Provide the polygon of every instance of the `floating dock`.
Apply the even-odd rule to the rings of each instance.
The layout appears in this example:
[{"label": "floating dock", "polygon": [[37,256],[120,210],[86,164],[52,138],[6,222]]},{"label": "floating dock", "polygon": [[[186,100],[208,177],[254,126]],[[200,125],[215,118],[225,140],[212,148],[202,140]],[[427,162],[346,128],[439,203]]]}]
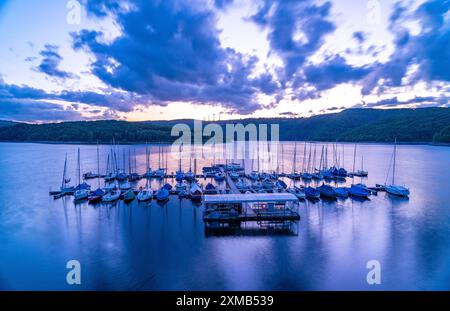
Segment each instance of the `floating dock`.
[{"label": "floating dock", "polygon": [[300,220],[300,216],[296,211],[299,201],[297,197],[289,193],[259,193],[255,194],[233,194],[211,195],[204,195],[204,201],[205,209],[203,219],[206,224],[210,223],[229,224],[239,224],[243,222],[252,221],[260,223],[267,222],[294,222]]}]

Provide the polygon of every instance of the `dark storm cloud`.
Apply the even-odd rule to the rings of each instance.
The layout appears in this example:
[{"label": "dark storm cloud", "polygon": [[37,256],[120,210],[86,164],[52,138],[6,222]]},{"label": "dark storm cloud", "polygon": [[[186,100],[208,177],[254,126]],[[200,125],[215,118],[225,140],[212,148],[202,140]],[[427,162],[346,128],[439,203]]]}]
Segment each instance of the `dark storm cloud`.
[{"label": "dark storm cloud", "polygon": [[76,77],[74,74],[64,71],[59,68],[60,63],[63,59],[58,52],[58,47],[50,44],[46,44],[44,50],[41,51],[40,54],[42,56],[42,60],[39,66],[35,69],[40,72],[52,77],[63,79],[73,78]]},{"label": "dark storm cloud", "polygon": [[[111,43],[104,43],[100,32],[84,30],[73,35],[73,45],[75,49],[83,49],[95,56],[95,61],[92,65],[92,72],[109,86],[146,96],[156,101],[189,101],[200,103],[220,104],[235,112],[248,113],[260,108],[255,96],[261,92],[271,94],[277,90],[277,83],[267,74],[250,78],[258,58],[243,55],[232,49],[221,47],[216,21],[217,17],[213,11],[203,8],[201,2],[173,1],[132,1],[131,10],[121,11],[113,1],[86,1],[86,8],[99,18],[108,13],[113,14],[123,33]],[[216,5],[223,6],[230,1],[217,1]]]}]

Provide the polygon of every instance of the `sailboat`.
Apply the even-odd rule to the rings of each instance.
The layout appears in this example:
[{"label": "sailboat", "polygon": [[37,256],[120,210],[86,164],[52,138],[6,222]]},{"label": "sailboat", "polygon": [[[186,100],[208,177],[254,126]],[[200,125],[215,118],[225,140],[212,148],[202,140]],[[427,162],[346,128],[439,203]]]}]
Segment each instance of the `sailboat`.
[{"label": "sailboat", "polygon": [[[145,188],[141,189],[137,196],[138,201],[142,202],[151,200],[153,198],[154,192],[151,188],[149,184],[149,180],[150,179],[146,178],[146,183]],[[147,146],[146,148],[146,165],[147,169],[149,166],[148,153]]]},{"label": "sailboat", "polygon": [[[309,154],[308,157],[308,162],[306,168],[306,170],[302,173],[301,178],[304,180],[309,181],[312,179],[312,175],[309,172],[310,167],[311,163],[311,157],[312,147],[310,142]],[[304,162],[306,158],[306,143],[305,141],[304,158]]]},{"label": "sailboat", "polygon": [[75,188],[74,197],[76,201],[87,199],[89,194],[90,187],[89,185],[85,183],[81,183],[81,171],[80,152],[80,148],[78,148],[78,158],[77,162],[78,168],[78,186]]},{"label": "sailboat", "polygon": [[137,196],[138,201],[140,201],[142,202],[151,200],[153,197],[154,192],[153,191],[147,184],[145,188],[140,190],[140,191]]},{"label": "sailboat", "polygon": [[192,201],[194,201],[198,202],[202,200],[203,191],[202,189],[196,181],[194,184],[193,182],[189,190],[189,194]]},{"label": "sailboat", "polygon": [[162,167],[161,163],[163,159],[162,151],[161,146],[159,146],[158,157],[158,161],[159,167],[158,169],[154,171],[154,176],[157,178],[163,179],[165,177],[166,173],[166,169]]},{"label": "sailboat", "polygon": [[[130,168],[129,180],[133,182],[141,179],[141,177],[137,172],[136,154],[135,148],[133,151],[134,156],[133,159],[133,172]],[[129,153],[129,160],[131,164],[130,150]]]},{"label": "sailboat", "polygon": [[311,199],[316,200],[320,199],[320,191],[312,187],[306,187],[305,189],[304,187],[305,197]]},{"label": "sailboat", "polygon": [[208,183],[205,188],[205,189],[204,193],[207,194],[217,194],[217,190],[215,186],[213,184],[209,183]]},{"label": "sailboat", "polygon": [[61,194],[66,194],[71,193],[74,191],[74,187],[70,185],[70,183],[71,179],[66,177],[67,171],[67,154],[66,152],[65,158],[63,174],[62,183],[60,188]]},{"label": "sailboat", "polygon": [[134,200],[136,196],[134,192],[134,190],[130,189],[125,192],[123,198],[125,203],[126,202],[130,202]]},{"label": "sailboat", "polygon": [[337,194],[334,188],[330,186],[323,183],[321,186],[317,187],[317,189],[320,193],[320,196],[330,198],[336,198],[337,196]]},{"label": "sailboat", "polygon": [[294,153],[292,168],[292,173],[288,175],[289,178],[295,180],[299,180],[301,178],[301,174],[297,173],[296,171],[297,153],[297,145],[295,142]]},{"label": "sailboat", "polygon": [[170,195],[170,192],[165,188],[163,187],[156,192],[156,197],[157,201],[162,202],[164,202],[168,200]]},{"label": "sailboat", "polygon": [[392,182],[392,184],[385,187],[387,193],[398,196],[404,197],[408,197],[410,193],[409,189],[406,187],[400,185],[396,185],[395,183],[395,179],[396,159],[396,155],[397,143],[395,138],[394,148],[393,161]]},{"label": "sailboat", "polygon": [[[94,203],[101,202],[102,200],[102,198],[105,193],[100,187],[100,173],[98,173],[97,176],[98,188],[94,191],[89,194],[88,199],[89,203]],[[100,166],[99,161],[100,163],[99,156],[99,147],[97,142],[97,172],[100,172]]]},{"label": "sailboat", "polygon": [[121,191],[119,190],[113,190],[109,192],[102,197],[102,201],[105,202],[113,202],[119,200],[119,199],[121,195]]}]

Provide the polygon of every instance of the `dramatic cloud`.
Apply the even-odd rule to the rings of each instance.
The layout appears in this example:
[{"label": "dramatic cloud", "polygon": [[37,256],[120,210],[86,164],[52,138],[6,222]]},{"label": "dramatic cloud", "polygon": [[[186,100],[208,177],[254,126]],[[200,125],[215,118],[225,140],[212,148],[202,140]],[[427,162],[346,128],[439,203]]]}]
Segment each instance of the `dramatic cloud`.
[{"label": "dramatic cloud", "polygon": [[[85,91],[65,91],[58,93],[51,93],[38,89],[25,86],[20,86],[7,84],[0,78],[0,119],[8,119],[28,121],[37,120],[69,120],[78,120],[87,118],[80,112],[84,112],[79,107],[78,103],[104,108],[108,111],[108,115],[117,115],[117,112],[129,112],[134,110],[138,106],[148,106],[162,103],[153,103],[145,97],[128,92],[120,92],[114,91],[101,93]],[[59,104],[52,103],[49,101],[59,101],[70,104],[70,109]],[[99,113],[100,110],[90,109],[89,113]]]},{"label": "dramatic cloud", "polygon": [[[415,12],[409,12],[408,9],[399,3],[395,5],[390,18],[390,25],[389,27],[395,36],[395,50],[390,59],[387,63],[373,65],[372,71],[364,81],[362,92],[364,95],[369,94],[376,88],[395,87],[405,85],[413,85],[420,81],[428,82],[441,81],[450,82],[450,21],[448,17],[450,6],[450,1],[446,0],[433,0],[423,3]],[[419,22],[421,29],[419,34],[415,35],[412,34],[402,25],[409,21],[415,21]],[[409,69],[415,65],[417,68],[408,81],[404,81]]]},{"label": "dramatic cloud", "polygon": [[[276,82],[267,73],[261,76],[254,75],[255,64],[259,59],[241,54],[232,49],[221,47],[216,22],[217,18],[212,10],[205,9],[202,3],[192,4],[182,1],[133,1],[132,9],[123,12],[113,1],[96,1],[95,6],[91,1],[87,1],[86,6],[90,13],[101,17],[108,13],[114,14],[123,34],[110,43],[105,43],[100,32],[84,30],[73,35],[75,49],[83,49],[95,56],[95,61],[92,65],[92,72],[106,84],[115,88],[136,93],[160,101],[170,102],[177,101],[187,101],[199,103],[219,104],[239,113],[250,113],[260,108],[256,98],[259,93],[273,94],[277,88]],[[230,1],[217,1],[216,5],[223,6]]]},{"label": "dramatic cloud", "polygon": [[[81,118],[94,115],[116,118],[132,112],[136,113],[154,105],[166,106],[174,102],[202,104],[224,108],[226,114],[248,114],[258,111],[274,109],[277,116],[283,106],[278,103],[301,102],[310,99],[306,104],[324,105],[312,111],[331,111],[335,109],[318,109],[331,106],[329,95],[346,91],[360,91],[362,100],[378,95],[382,98],[391,98],[375,103],[362,103],[360,107],[394,107],[405,105],[412,107],[447,106],[450,89],[450,0],[401,1],[391,6],[388,24],[379,33],[390,32],[393,36],[380,44],[379,37],[370,27],[358,29],[351,23],[340,24],[338,6],[333,7],[334,0],[255,0],[249,5],[230,0],[125,0],[82,0],[89,17],[89,27],[70,34],[72,48],[89,64],[88,75],[80,77],[64,70],[63,61],[71,61],[67,56],[59,53],[71,47],[61,42],[56,45],[47,44],[42,50],[25,60],[33,64],[31,80],[42,73],[49,78],[42,85],[50,90],[49,83],[65,86],[67,90],[56,93],[28,87],[11,72],[10,66],[3,66],[11,85],[0,80],[0,92],[1,118],[20,119],[20,109],[24,110],[23,119],[30,120],[39,112],[60,120]],[[241,47],[242,40],[246,40],[245,34],[234,37],[236,29],[227,29],[234,19],[244,17],[242,31],[261,31],[261,37],[248,39],[251,44],[255,43],[254,50]],[[417,90],[430,96],[419,96],[410,101],[402,101],[397,99]],[[348,40],[348,46],[336,46],[332,44],[341,39]],[[237,17],[234,7],[247,10]],[[327,101],[327,105],[322,104],[321,98]],[[264,47],[259,42],[265,38]],[[89,84],[89,91],[82,88]]]},{"label": "dramatic cloud", "polygon": [[60,62],[64,59],[58,54],[58,47],[50,44],[46,44],[45,49],[40,52],[40,54],[43,58],[40,64],[36,69],[36,70],[45,74],[52,77],[63,79],[73,78],[77,76],[73,74],[59,69]]},{"label": "dramatic cloud", "polygon": [[336,26],[328,19],[331,6],[331,2],[326,2],[322,5],[316,4],[312,1],[307,0],[303,1],[285,0],[276,1],[270,0],[266,0],[255,15],[251,19],[262,27],[268,28],[269,32],[268,38],[272,49],[275,52],[283,59],[286,79],[290,79],[307,60],[309,56],[313,55],[323,44],[326,35],[331,33],[335,30]]},{"label": "dramatic cloud", "polygon": [[360,67],[348,65],[345,59],[338,55],[336,55],[323,61],[322,63],[315,65],[306,65],[303,69],[303,76],[294,81],[294,87],[296,87],[306,83],[314,87],[315,91],[320,91],[330,89],[339,84],[358,81],[367,75],[371,71],[370,67]]}]

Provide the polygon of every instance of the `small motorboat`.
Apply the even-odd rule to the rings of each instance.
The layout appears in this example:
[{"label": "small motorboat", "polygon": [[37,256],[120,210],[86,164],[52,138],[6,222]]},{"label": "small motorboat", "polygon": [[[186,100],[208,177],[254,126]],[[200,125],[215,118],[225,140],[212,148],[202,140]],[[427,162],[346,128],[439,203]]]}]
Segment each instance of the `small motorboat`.
[{"label": "small motorboat", "polygon": [[304,188],[305,195],[307,198],[316,200],[320,199],[320,195],[321,195],[320,191],[312,187],[308,187]]},{"label": "small motorboat", "polygon": [[317,189],[322,197],[332,198],[336,198],[337,196],[337,194],[333,187],[332,187],[328,185],[322,184],[321,186],[317,187]]},{"label": "small motorboat", "polygon": [[153,197],[154,193],[152,189],[148,187],[146,187],[139,192],[137,196],[138,201],[143,202],[151,200]]},{"label": "small motorboat", "polygon": [[102,197],[102,201],[105,202],[113,202],[119,199],[121,195],[121,191],[119,190],[114,190],[106,194]]},{"label": "small motorboat", "polygon": [[123,200],[126,202],[130,202],[134,200],[136,196],[133,190],[131,189],[130,189],[126,191],[123,196]]}]

